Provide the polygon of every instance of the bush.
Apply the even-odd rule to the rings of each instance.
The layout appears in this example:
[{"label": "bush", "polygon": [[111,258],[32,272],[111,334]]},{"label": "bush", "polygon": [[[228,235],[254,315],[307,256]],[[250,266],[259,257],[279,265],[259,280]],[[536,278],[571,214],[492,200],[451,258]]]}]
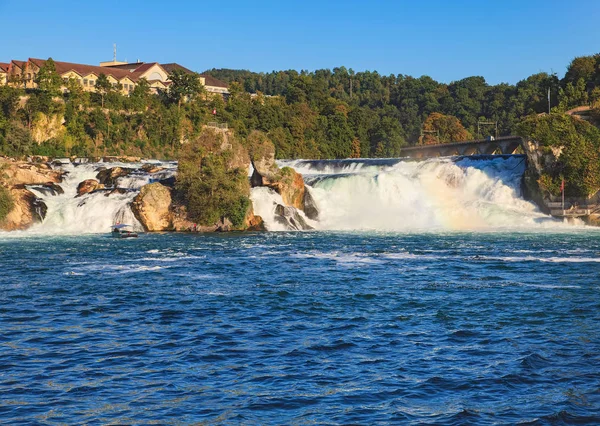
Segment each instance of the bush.
[{"label": "bush", "polygon": [[14,202],[10,193],[4,186],[0,186],[0,221],[3,221],[13,208],[14,206]]}]

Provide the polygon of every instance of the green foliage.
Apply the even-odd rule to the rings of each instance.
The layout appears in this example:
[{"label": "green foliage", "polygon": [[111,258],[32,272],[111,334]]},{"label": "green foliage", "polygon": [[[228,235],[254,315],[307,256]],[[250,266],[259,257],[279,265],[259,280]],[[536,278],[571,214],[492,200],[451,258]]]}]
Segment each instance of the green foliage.
[{"label": "green foliage", "polygon": [[203,91],[203,87],[199,79],[199,75],[195,73],[187,73],[181,70],[174,70],[169,76],[169,78],[172,82],[169,88],[168,96],[174,103],[181,104],[182,100],[187,99],[192,99]]},{"label": "green foliage", "polygon": [[431,113],[424,122],[423,129],[428,132],[435,132],[435,134],[429,133],[425,133],[421,142],[424,144],[431,144],[464,141],[473,138],[456,117],[445,115],[438,113]]},{"label": "green foliage", "polygon": [[523,121],[518,127],[519,134],[525,138],[537,141],[548,156],[553,157],[552,161],[545,161],[543,165],[544,169],[539,183],[542,187],[555,196],[560,195],[560,185],[563,178],[565,182],[565,195],[576,197],[588,197],[600,190],[600,130],[587,122],[572,116],[557,113],[543,116],[532,116]]},{"label": "green foliage", "polygon": [[244,169],[231,167],[231,161],[233,153],[230,149],[221,150],[222,136],[210,131],[204,131],[198,139],[185,145],[180,152],[176,187],[178,200],[187,207],[188,219],[203,225],[210,226],[225,218],[229,219],[235,227],[241,227],[250,205],[248,179]]},{"label": "green foliage", "polygon": [[[548,111],[548,89],[551,96],[551,107],[558,112],[595,101],[594,117],[600,117],[600,55],[573,59],[562,82],[554,75],[539,72],[513,85],[507,84],[489,85],[483,77],[476,76],[445,84],[426,76],[415,78],[403,75],[383,75],[370,71],[358,72],[342,67],[311,72],[290,70],[258,73],[242,70],[211,70],[206,73],[230,83],[230,95],[227,100],[204,92],[198,75],[176,71],[170,76],[173,82],[169,91],[152,96],[149,83],[141,79],[129,97],[122,95],[102,73],[96,82],[97,93],[85,92],[78,81],[56,82],[50,58],[36,78],[42,90],[26,90],[0,86],[0,146],[5,154],[35,149],[47,152],[88,153],[95,155],[115,155],[124,154],[163,158],[175,158],[183,142],[195,139],[209,121],[225,122],[241,138],[250,138],[254,131],[263,132],[274,145],[276,158],[392,157],[400,155],[403,146],[417,144],[423,129],[441,127],[442,140],[456,140],[476,136],[477,122],[483,120],[498,121],[499,136],[513,134],[519,121],[528,116]],[[35,118],[40,115],[65,114],[65,131],[63,136],[38,149],[23,135],[35,127]],[[453,122],[433,124],[426,121],[433,114],[457,118],[464,128],[464,132]],[[57,83],[64,84],[68,90],[61,100],[51,94]]]},{"label": "green foliage", "polygon": [[54,61],[50,57],[40,68],[37,75],[36,82],[38,85],[39,90],[46,92],[51,96],[55,96],[60,93],[60,89],[63,83],[61,77],[56,71],[56,67]]},{"label": "green foliage", "polygon": [[3,221],[13,208],[14,206],[14,202],[10,193],[5,187],[0,185],[0,222]]}]

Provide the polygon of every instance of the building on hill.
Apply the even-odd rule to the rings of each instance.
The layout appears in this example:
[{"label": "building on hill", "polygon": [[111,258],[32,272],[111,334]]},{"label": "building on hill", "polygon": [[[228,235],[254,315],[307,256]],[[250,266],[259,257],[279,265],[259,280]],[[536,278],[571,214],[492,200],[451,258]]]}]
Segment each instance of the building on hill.
[{"label": "building on hill", "polygon": [[10,64],[8,63],[4,63],[0,62],[0,85],[4,85],[7,83],[8,79],[8,69]]},{"label": "building on hill", "polygon": [[[73,78],[80,83],[85,91],[96,92],[96,82],[100,74],[104,74],[112,85],[120,90],[123,95],[129,95],[141,79],[147,80],[150,85],[151,90],[155,93],[168,90],[170,84],[169,75],[175,70],[181,70],[187,73],[192,73],[192,71],[176,63],[165,64],[140,62],[130,63],[113,61],[109,62],[103,62],[98,66],[56,61],[54,61],[57,73],[64,81],[63,91],[66,91],[66,82]],[[37,88],[36,78],[39,71],[46,61],[42,59],[30,58],[26,61],[14,60],[7,64],[0,63],[0,84],[9,84],[29,89]],[[227,85],[219,80],[207,75],[199,75],[200,80],[208,93],[218,94],[226,98],[229,94]]]}]

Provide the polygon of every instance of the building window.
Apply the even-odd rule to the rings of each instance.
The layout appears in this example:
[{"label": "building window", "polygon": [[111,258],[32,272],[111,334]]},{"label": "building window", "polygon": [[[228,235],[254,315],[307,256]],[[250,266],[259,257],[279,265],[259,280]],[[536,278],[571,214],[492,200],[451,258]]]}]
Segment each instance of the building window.
[{"label": "building window", "polygon": [[89,80],[89,84],[90,86],[94,86],[95,85],[95,81],[93,80]]},{"label": "building window", "polygon": [[88,80],[87,79],[83,79],[83,85],[86,86],[88,85]]}]

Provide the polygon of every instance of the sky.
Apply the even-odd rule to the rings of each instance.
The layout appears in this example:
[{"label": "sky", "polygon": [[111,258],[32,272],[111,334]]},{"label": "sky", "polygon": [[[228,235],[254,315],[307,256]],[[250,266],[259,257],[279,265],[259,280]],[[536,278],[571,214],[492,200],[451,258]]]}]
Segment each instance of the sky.
[{"label": "sky", "polygon": [[0,40],[0,63],[14,59],[51,58],[61,61],[93,64],[113,59],[113,44],[117,43],[117,59],[121,61],[176,62],[198,72],[213,68],[246,69],[257,72],[292,69],[311,70],[343,66],[358,71],[377,71],[382,74],[426,75],[445,83],[476,75],[483,76],[490,85],[504,82],[513,84],[537,72],[556,72],[561,78],[573,57],[600,53],[600,1],[513,0],[345,1],[214,1],[180,0],[176,1],[132,0],[89,2],[66,0],[0,0],[0,21],[3,25]]}]

